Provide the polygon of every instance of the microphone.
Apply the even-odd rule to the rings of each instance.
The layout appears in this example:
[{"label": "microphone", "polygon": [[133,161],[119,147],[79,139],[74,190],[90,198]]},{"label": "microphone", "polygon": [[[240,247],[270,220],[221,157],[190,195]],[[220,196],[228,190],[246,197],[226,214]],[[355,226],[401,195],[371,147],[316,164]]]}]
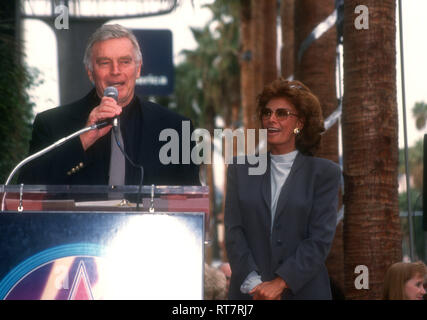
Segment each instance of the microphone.
[{"label": "microphone", "polygon": [[106,87],[104,91],[104,96],[110,97],[117,101],[118,101],[118,91],[116,87],[110,86],[111,87]]},{"label": "microphone", "polygon": [[[111,125],[111,124],[115,127],[116,127],[118,126],[118,122],[119,120],[117,115],[116,117],[105,119],[96,123],[96,128],[99,129],[106,127],[107,125]],[[116,87],[110,86],[111,87],[106,87],[104,91],[104,96],[113,98],[117,103],[118,99],[118,91]]]}]

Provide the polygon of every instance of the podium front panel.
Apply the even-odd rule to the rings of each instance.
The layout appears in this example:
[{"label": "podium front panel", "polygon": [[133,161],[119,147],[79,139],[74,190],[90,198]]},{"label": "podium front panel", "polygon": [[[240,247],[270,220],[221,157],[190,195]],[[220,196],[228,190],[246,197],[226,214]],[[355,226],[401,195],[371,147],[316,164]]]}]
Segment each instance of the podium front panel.
[{"label": "podium front panel", "polygon": [[124,212],[81,212],[71,211],[53,212],[25,211],[21,213],[11,211],[0,213],[0,299],[123,299],[203,299],[204,228],[204,213],[190,212],[166,212],[146,213]]}]

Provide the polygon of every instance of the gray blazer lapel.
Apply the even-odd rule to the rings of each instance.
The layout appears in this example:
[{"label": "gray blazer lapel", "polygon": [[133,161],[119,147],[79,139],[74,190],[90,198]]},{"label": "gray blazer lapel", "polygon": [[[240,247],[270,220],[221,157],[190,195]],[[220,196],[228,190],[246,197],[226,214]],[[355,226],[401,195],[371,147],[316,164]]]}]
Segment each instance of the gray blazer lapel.
[{"label": "gray blazer lapel", "polygon": [[295,180],[296,172],[300,169],[301,169],[306,159],[306,156],[305,156],[300,153],[298,153],[295,159],[290,172],[281,190],[277,205],[276,212],[274,219],[274,223],[276,222],[278,218],[285,210],[284,210],[288,200],[289,194],[293,189],[292,187],[294,178]]},{"label": "gray blazer lapel", "polygon": [[267,169],[265,173],[263,175],[261,181],[261,191],[264,202],[264,203],[270,211],[271,209],[271,184],[270,163],[270,153],[268,153],[267,156]]},{"label": "gray blazer lapel", "polygon": [[266,232],[270,233],[271,227],[271,186],[270,163],[270,155],[268,152],[267,157],[267,169],[265,173],[260,177],[260,182],[261,194],[262,200],[261,207],[258,212],[263,216],[262,219],[265,223]]}]

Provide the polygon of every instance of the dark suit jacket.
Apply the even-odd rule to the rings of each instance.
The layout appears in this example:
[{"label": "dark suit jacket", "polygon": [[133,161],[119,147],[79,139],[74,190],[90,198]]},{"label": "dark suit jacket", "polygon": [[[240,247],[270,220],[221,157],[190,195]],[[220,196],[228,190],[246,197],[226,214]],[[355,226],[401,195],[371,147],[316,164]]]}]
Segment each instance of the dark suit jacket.
[{"label": "dark suit jacket", "polygon": [[231,266],[232,272],[229,294],[230,299],[250,299],[251,297],[240,292],[240,287],[250,272],[255,270],[261,275],[262,281],[268,281],[280,276],[285,280],[290,290],[285,290],[282,299],[331,299],[329,279],[324,262],[329,252],[336,228],[338,193],[340,178],[340,167],[329,160],[306,156],[298,153],[278,200],[272,232],[270,207],[271,203],[270,156],[266,173],[262,175],[248,175],[249,165],[230,164],[228,169],[227,192],[225,210],[226,243],[227,255]]},{"label": "dark suit jacket", "polygon": [[[191,164],[177,164],[163,165],[158,158],[161,147],[167,142],[158,141],[160,133],[163,129],[170,128],[178,131],[181,143],[182,121],[189,120],[153,102],[141,101],[136,95],[131,103],[122,110],[121,121],[122,133],[126,151],[135,164],[144,166],[144,185],[199,185],[198,166]],[[78,137],[70,141],[38,159],[28,164],[23,168],[18,181],[28,184],[108,185],[111,148],[111,136],[109,133],[101,138],[85,152]],[[32,138],[30,145],[30,155],[64,137],[84,127],[91,111],[100,101],[93,89],[89,94],[82,99],[68,105],[58,107],[38,114],[34,120]],[[129,185],[138,185],[141,177],[140,169],[134,167],[126,160],[125,183]]]}]

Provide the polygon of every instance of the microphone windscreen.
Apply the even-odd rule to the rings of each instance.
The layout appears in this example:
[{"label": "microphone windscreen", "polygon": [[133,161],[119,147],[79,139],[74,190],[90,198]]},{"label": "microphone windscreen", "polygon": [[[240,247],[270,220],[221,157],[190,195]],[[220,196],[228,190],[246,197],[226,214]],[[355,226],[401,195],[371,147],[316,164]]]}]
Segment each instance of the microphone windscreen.
[{"label": "microphone windscreen", "polygon": [[110,86],[111,87],[106,87],[104,91],[104,96],[110,97],[118,101],[118,92],[117,88]]}]

